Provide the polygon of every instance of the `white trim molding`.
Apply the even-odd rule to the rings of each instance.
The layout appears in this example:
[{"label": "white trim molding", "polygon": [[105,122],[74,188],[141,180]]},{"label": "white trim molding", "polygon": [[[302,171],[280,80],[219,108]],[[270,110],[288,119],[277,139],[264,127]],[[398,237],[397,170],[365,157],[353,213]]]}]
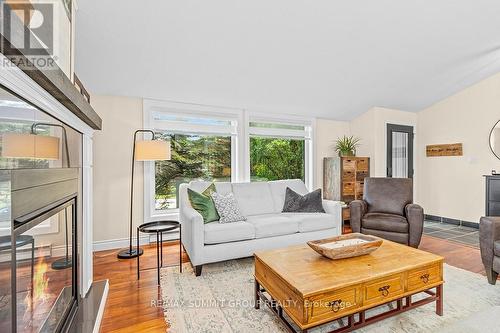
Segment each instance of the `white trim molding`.
[{"label": "white trim molding", "polygon": [[82,245],[82,249],[79,254],[81,266],[79,279],[80,283],[80,293],[83,298],[86,295],[92,283],[93,279],[92,266],[93,268],[92,253],[92,226],[93,222],[92,209],[93,200],[92,189],[92,138],[94,130],[65,107],[21,70],[14,65],[2,54],[0,54],[0,84],[55,118],[73,128],[83,135],[82,142],[83,158],[82,179],[82,193],[81,200],[82,214],[79,239]]}]

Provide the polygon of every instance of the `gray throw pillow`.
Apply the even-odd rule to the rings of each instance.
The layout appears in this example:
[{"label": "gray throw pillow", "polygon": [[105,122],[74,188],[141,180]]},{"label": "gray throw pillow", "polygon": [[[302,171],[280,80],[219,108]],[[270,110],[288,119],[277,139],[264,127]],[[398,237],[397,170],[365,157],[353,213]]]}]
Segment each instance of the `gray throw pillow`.
[{"label": "gray throw pillow", "polygon": [[292,212],[315,213],[325,213],[322,203],[322,193],[321,188],[302,196],[288,187],[286,189],[285,200],[282,212]]},{"label": "gray throw pillow", "polygon": [[220,218],[219,219],[219,223],[228,223],[232,222],[245,221],[246,217],[243,216],[240,211],[236,200],[233,193],[221,194],[215,192],[211,195]]}]

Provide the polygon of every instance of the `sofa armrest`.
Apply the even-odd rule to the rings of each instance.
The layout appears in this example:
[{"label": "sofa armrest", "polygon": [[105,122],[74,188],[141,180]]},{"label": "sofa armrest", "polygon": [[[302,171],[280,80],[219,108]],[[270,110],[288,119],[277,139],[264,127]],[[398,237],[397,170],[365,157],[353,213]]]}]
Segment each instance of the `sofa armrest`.
[{"label": "sofa armrest", "polygon": [[180,201],[179,210],[179,216],[182,229],[182,242],[185,249],[189,256],[191,263],[195,266],[203,263],[204,229],[204,223],[202,215],[194,209],[192,207],[187,196],[187,184],[181,184],[179,190]]},{"label": "sofa armrest", "polygon": [[423,209],[420,205],[416,204],[408,204],[405,208],[405,213],[409,226],[409,237],[408,239],[409,243],[408,245],[413,247],[418,248],[420,243],[423,231],[424,217],[424,213]]},{"label": "sofa armrest", "polygon": [[357,232],[357,233],[361,232],[362,220],[363,216],[367,213],[368,207],[367,203],[363,200],[354,200],[349,204],[350,212],[350,223],[352,230],[352,232]]},{"label": "sofa armrest", "polygon": [[327,200],[322,200],[322,204],[324,209],[326,213],[334,216],[335,225],[339,230],[339,236],[342,232],[342,230],[340,230],[342,225],[342,209],[341,204],[339,201]]},{"label": "sofa armrest", "polygon": [[481,217],[479,227],[480,248],[481,256],[483,263],[487,268],[491,269],[493,265],[494,253],[494,242],[500,240],[500,217]]}]

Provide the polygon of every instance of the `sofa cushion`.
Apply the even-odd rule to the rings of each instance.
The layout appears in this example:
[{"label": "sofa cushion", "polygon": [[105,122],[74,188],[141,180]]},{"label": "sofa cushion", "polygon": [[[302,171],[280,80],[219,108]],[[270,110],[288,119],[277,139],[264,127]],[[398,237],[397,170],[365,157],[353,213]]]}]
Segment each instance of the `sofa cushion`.
[{"label": "sofa cushion", "polygon": [[213,183],[203,193],[199,193],[189,188],[187,190],[188,194],[188,198],[192,207],[202,215],[204,223],[207,223],[219,220],[219,216],[213,200],[210,195],[215,192],[215,187]]},{"label": "sofa cushion", "polygon": [[363,216],[362,221],[362,227],[364,228],[376,230],[393,232],[404,233],[408,233],[408,224],[406,219],[402,216],[390,214],[378,213],[368,213]]},{"label": "sofa cushion", "polygon": [[494,252],[495,256],[499,256],[500,258],[500,241],[495,241],[494,246]]},{"label": "sofa cushion", "polygon": [[234,183],[232,186],[233,192],[241,212],[245,216],[254,215],[269,214],[274,212],[274,206],[271,194],[270,188],[267,182],[252,182],[250,183]]},{"label": "sofa cushion", "polygon": [[322,192],[320,188],[312,192],[302,195],[298,193],[287,187],[285,197],[285,201],[282,212],[293,212],[300,213],[298,212],[309,213],[325,213],[322,203]]},{"label": "sofa cushion", "polygon": [[211,223],[204,225],[204,244],[214,244],[246,240],[255,238],[255,230],[254,226],[250,223],[246,222],[237,222],[233,223]]},{"label": "sofa cushion", "polygon": [[376,236],[381,238],[395,242],[402,244],[408,245],[408,234],[404,233],[393,232],[377,230],[361,228],[361,233],[363,234]]},{"label": "sofa cushion", "polygon": [[215,192],[211,195],[216,208],[219,216],[220,216],[219,223],[229,223],[241,221],[247,220],[241,213],[237,203],[232,192],[227,194],[220,194]]},{"label": "sofa cushion", "polygon": [[300,195],[304,195],[308,193],[308,191],[303,181],[299,179],[293,179],[291,180],[282,180],[272,181],[268,182],[271,191],[272,197],[274,204],[274,212],[277,213],[281,212],[283,208],[285,200],[285,196],[287,187],[291,189]]},{"label": "sofa cushion", "polygon": [[298,219],[291,218],[283,215],[284,214],[266,214],[262,215],[249,216],[246,221],[250,223],[255,227],[255,238],[262,238],[278,236],[297,233],[298,231]]},{"label": "sofa cushion", "polygon": [[404,215],[404,210],[406,205],[412,203],[413,193],[413,179],[409,178],[373,178],[369,177],[364,179],[364,192],[363,199],[368,203],[368,212],[374,212],[383,213]]},{"label": "sofa cushion", "polygon": [[298,232],[309,232],[323,230],[333,228],[335,227],[335,223],[334,218],[332,215],[324,213],[283,213],[282,215],[286,216],[298,222]]}]

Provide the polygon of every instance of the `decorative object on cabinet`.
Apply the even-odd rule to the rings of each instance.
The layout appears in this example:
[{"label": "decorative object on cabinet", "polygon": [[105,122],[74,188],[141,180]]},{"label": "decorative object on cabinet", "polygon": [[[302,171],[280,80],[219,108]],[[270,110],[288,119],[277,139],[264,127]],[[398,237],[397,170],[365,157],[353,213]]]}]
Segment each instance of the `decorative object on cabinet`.
[{"label": "decorative object on cabinet", "polygon": [[500,216],[500,175],[485,175],[486,182],[485,185],[485,216]]},{"label": "decorative object on cabinet", "polygon": [[455,156],[462,156],[463,152],[462,143],[456,143],[452,144],[445,144],[427,145],[426,148],[426,156],[429,157]]},{"label": "decorative object on cabinet", "polygon": [[355,156],[356,154],[356,150],[360,145],[360,138],[355,137],[353,136],[349,136],[349,137],[344,135],[342,138],[338,138],[335,142],[335,150],[339,155],[340,156]]}]

